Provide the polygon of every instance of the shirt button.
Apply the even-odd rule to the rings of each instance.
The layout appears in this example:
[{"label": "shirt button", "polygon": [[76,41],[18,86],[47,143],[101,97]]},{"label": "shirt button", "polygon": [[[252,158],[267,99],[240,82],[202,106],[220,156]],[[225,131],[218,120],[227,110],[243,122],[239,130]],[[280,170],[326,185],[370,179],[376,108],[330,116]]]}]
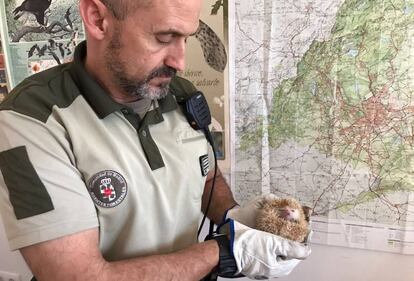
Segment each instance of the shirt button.
[{"label": "shirt button", "polygon": [[147,135],[146,131],[142,131],[141,135],[142,133],[142,136],[146,137]]},{"label": "shirt button", "polygon": [[128,109],[124,108],[122,108],[121,111],[123,114],[129,114],[129,113]]}]

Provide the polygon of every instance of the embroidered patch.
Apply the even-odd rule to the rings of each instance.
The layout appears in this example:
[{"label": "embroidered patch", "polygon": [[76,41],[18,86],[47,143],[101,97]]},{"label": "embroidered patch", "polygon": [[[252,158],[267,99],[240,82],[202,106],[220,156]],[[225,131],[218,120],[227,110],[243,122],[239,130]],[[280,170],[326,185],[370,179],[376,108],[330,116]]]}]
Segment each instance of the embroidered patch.
[{"label": "embroidered patch", "polygon": [[209,170],[209,161],[208,156],[207,154],[199,157],[200,166],[201,170],[202,176],[206,176],[208,174]]},{"label": "embroidered patch", "polygon": [[127,192],[127,185],[126,181],[122,175],[117,172],[109,170],[105,170],[100,172],[93,175],[89,182],[88,187],[91,196],[95,204],[101,207],[108,208],[112,208],[117,206],[123,201],[126,196]]}]

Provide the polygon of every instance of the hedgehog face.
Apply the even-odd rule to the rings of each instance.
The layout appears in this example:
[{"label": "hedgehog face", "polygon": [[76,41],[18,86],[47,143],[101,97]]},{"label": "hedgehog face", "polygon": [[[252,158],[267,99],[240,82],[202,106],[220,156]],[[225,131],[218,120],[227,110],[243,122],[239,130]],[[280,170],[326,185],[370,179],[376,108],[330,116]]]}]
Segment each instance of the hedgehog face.
[{"label": "hedgehog face", "polygon": [[286,206],[282,208],[278,209],[280,217],[288,221],[297,222],[301,218],[300,213],[298,209],[287,206]]}]

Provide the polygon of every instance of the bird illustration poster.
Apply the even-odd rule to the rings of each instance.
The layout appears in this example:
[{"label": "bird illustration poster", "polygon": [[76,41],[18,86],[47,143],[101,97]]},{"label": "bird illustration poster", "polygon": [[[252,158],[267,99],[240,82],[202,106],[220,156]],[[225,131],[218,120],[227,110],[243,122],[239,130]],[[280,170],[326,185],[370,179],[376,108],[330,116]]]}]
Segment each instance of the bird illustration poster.
[{"label": "bird illustration poster", "polygon": [[[215,140],[216,148],[216,154],[220,160],[225,160],[225,147],[228,146],[228,129],[225,125],[226,114],[227,114],[225,105],[227,97],[226,87],[227,71],[227,0],[204,0],[198,30],[187,42],[186,55],[186,69],[178,74],[191,81],[198,89],[204,93],[209,104],[210,110],[212,114],[212,134]],[[222,166],[227,164],[222,161]]]},{"label": "bird illustration poster", "polygon": [[0,103],[8,93],[9,91],[9,87],[7,81],[8,81],[7,76],[6,64],[5,59],[5,55],[3,50],[2,43],[3,43],[1,37],[1,30],[0,33]]},{"label": "bird illustration poster", "polygon": [[4,45],[8,52],[9,58],[12,63],[10,67],[11,85],[14,86],[28,76],[56,65],[71,61],[75,46],[84,39],[84,34],[82,22],[78,10],[78,0],[0,0],[2,32],[6,33]]}]

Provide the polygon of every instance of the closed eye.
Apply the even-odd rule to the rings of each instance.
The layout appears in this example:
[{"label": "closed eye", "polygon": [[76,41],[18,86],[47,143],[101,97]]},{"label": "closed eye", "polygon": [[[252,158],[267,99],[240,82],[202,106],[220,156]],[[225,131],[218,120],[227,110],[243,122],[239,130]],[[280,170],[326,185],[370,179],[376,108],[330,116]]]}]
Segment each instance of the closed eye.
[{"label": "closed eye", "polygon": [[182,39],[184,39],[184,42],[187,42],[187,38],[190,36],[195,35],[197,32],[190,34],[190,35],[186,33],[180,32],[179,30],[173,29],[166,29],[168,30],[157,31],[159,32],[154,32],[155,37],[158,42],[162,44],[168,44],[170,43],[177,38]]},{"label": "closed eye", "polygon": [[156,35],[156,39],[159,43],[166,44],[171,43],[173,39],[174,35],[172,34],[158,34],[160,35]]}]

